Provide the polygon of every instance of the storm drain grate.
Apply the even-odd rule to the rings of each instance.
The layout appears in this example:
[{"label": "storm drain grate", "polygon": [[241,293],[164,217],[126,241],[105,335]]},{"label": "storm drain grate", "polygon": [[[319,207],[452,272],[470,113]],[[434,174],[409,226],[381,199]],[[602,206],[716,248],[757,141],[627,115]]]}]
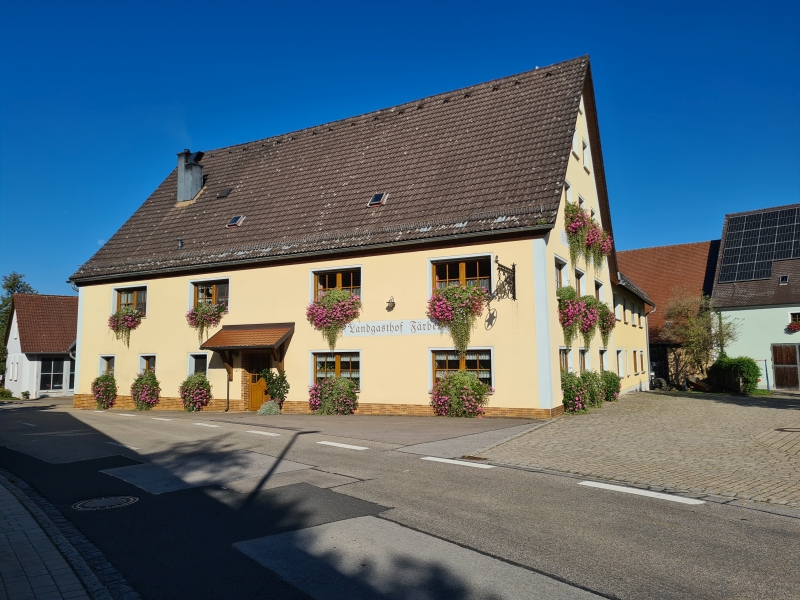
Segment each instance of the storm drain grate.
[{"label": "storm drain grate", "polygon": [[103,510],[124,507],[137,502],[139,498],[130,496],[114,496],[112,497],[104,497],[81,501],[71,505],[74,510]]}]

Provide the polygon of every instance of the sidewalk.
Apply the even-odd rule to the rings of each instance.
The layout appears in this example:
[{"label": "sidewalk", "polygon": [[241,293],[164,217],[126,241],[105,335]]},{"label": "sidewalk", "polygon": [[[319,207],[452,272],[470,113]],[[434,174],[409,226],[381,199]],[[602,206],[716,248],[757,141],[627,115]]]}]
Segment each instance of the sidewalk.
[{"label": "sidewalk", "polygon": [[0,600],[12,600],[89,599],[90,597],[69,565],[42,528],[28,511],[6,487],[11,484],[4,478],[0,478],[0,550]]}]

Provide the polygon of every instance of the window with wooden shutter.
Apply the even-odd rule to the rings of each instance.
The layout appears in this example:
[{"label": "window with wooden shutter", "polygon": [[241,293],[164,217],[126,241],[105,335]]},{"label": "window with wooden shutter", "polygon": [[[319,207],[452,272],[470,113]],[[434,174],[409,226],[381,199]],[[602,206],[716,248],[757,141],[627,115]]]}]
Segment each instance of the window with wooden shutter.
[{"label": "window with wooden shutter", "polygon": [[194,306],[196,307],[202,304],[211,304],[209,305],[223,304],[227,306],[229,302],[229,284],[227,279],[218,281],[198,282],[194,284]]},{"label": "window with wooden shutter", "polygon": [[491,292],[491,258],[487,256],[456,261],[436,262],[432,263],[432,278],[434,290],[456,285],[467,287],[480,286]]},{"label": "window with wooden shutter", "polygon": [[343,353],[336,352],[332,353],[314,353],[314,381],[321,384],[326,378],[335,377],[341,377],[351,379],[355,385],[356,390],[360,390],[360,353],[356,352],[347,352]]},{"label": "window with wooden shutter", "polygon": [[433,369],[435,380],[444,377],[448,372],[457,371],[465,371],[474,373],[481,382],[489,386],[493,386],[493,375],[491,355],[490,350],[470,349],[461,357],[456,351],[432,351]]},{"label": "window with wooden shutter", "polygon": [[323,297],[326,291],[333,289],[340,289],[345,290],[356,296],[361,296],[361,270],[357,268],[338,271],[322,271],[314,273],[314,298],[317,299]]},{"label": "window with wooden shutter", "polygon": [[136,310],[145,315],[147,307],[147,287],[138,287],[136,288],[127,288],[117,290],[117,311],[126,308]]}]

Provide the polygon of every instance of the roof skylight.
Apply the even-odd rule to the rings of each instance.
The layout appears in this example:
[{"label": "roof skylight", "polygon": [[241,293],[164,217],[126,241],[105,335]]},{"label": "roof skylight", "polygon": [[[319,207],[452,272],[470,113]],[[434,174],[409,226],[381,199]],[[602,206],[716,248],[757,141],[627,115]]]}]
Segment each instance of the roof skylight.
[{"label": "roof skylight", "polygon": [[217,193],[217,198],[225,198],[231,193],[232,189],[233,188],[223,188]]},{"label": "roof skylight", "polygon": [[236,227],[240,226],[244,220],[245,216],[241,215],[237,215],[232,218],[226,226],[227,228]]},{"label": "roof skylight", "polygon": [[375,193],[369,201],[367,207],[373,207],[385,204],[386,200],[388,197],[388,193],[379,192],[381,193]]}]

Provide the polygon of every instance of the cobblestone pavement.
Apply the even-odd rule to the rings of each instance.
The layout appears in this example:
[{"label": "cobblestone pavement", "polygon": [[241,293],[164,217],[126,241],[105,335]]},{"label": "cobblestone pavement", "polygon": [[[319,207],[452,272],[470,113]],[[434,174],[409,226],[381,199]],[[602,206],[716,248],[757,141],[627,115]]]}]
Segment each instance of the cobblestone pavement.
[{"label": "cobblestone pavement", "polygon": [[72,569],[44,531],[17,498],[2,485],[0,485],[0,600],[11,600],[88,599],[89,597]]},{"label": "cobblestone pavement", "polygon": [[800,402],[792,399],[750,398],[717,395],[644,393],[625,394],[619,401],[591,410],[589,414],[564,416],[539,429],[484,451],[479,455],[495,462],[569,473],[643,486],[657,490],[730,497],[800,507]]}]

